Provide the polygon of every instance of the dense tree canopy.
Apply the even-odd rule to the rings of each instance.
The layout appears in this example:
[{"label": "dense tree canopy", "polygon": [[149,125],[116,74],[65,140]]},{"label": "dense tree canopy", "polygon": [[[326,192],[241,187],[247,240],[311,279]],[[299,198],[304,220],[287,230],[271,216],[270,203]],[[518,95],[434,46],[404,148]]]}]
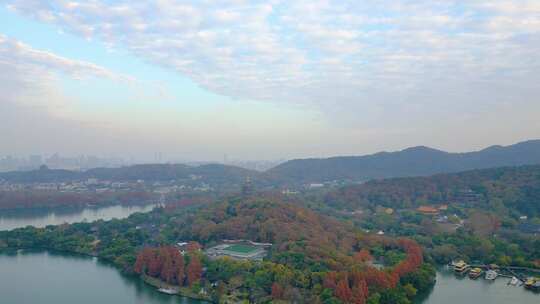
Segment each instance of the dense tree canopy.
[{"label": "dense tree canopy", "polygon": [[369,207],[373,208],[378,205],[396,208],[413,208],[427,204],[465,204],[469,207],[486,208],[502,212],[514,212],[515,215],[526,214],[532,217],[540,215],[540,166],[525,166],[468,171],[461,173],[436,175],[427,177],[410,177],[371,181],[363,184],[350,186],[328,193],[324,199],[325,203],[340,208],[352,209]]},{"label": "dense tree canopy", "polygon": [[[401,280],[416,273],[422,264],[422,252],[414,241],[403,239],[382,238],[364,234],[350,225],[277,198],[247,199],[232,198],[216,203],[190,206],[177,209],[158,209],[146,214],[135,214],[126,219],[40,228],[26,228],[0,233],[0,242],[10,248],[34,248],[55,249],[99,256],[114,263],[127,272],[133,272],[175,286],[199,296],[216,301],[227,299],[233,302],[247,300],[258,303],[277,301],[307,303],[366,303],[380,297],[379,303],[388,303],[384,299],[393,299],[388,290],[400,290],[404,288]],[[204,247],[211,246],[224,239],[246,239],[274,244],[264,262],[238,261],[225,258],[216,260],[209,260],[196,245],[191,245],[186,256],[171,245],[181,241],[196,241]],[[395,260],[382,270],[374,268],[371,263],[389,251],[400,252]],[[409,279],[408,284],[417,288],[416,283],[422,281]],[[400,291],[398,295],[410,296]]]}]

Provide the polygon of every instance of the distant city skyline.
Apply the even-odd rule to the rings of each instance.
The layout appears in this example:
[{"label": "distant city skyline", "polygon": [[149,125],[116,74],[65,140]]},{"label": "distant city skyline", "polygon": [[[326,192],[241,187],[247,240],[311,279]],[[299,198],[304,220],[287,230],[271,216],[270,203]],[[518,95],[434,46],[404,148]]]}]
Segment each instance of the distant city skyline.
[{"label": "distant city skyline", "polygon": [[[245,159],[232,157],[227,154],[223,154],[221,159],[183,159],[173,156],[167,156],[167,154],[162,152],[154,152],[153,158],[145,158],[137,159],[120,155],[100,155],[102,156],[80,154],[72,155],[63,155],[58,153],[46,154],[0,155],[0,171],[10,171],[5,168],[10,168],[13,170],[35,169],[42,165],[47,165],[53,168],[70,169],[87,169],[99,167],[115,167],[140,164],[184,164],[197,166],[198,165],[216,163],[241,167],[254,170],[263,171],[294,158],[266,159]],[[381,152],[395,152],[419,146],[410,146],[395,150],[382,150],[371,153],[357,154],[340,154],[317,157],[314,158],[321,158],[345,156],[363,156],[375,154]],[[448,151],[431,147],[427,147],[429,148],[451,153],[460,153],[475,152],[495,146],[509,146],[507,145],[494,144],[477,149],[460,151]],[[540,139],[529,139],[524,141],[509,144],[509,145],[521,143],[531,140],[535,141]],[[313,157],[305,156],[296,159],[307,159]],[[62,165],[55,165],[55,161],[57,164],[64,162]],[[72,165],[76,162],[76,166]]]},{"label": "distant city skyline", "polygon": [[101,167],[117,167],[140,164],[177,164],[198,165],[212,163],[220,163],[260,171],[266,170],[287,160],[284,159],[276,160],[251,160],[233,159],[213,160],[192,160],[172,159],[163,158],[163,153],[156,152],[154,159],[139,159],[127,158],[120,156],[106,156],[82,155],[63,155],[56,153],[49,155],[34,154],[26,155],[0,155],[0,172],[28,170],[34,170],[44,165],[52,169],[84,170]]},{"label": "distant city skyline", "polygon": [[537,0],[449,1],[414,0],[348,1],[305,0],[293,1],[135,1],[42,1],[0,0],[0,155],[111,155],[144,162],[163,161],[223,161],[223,154],[238,160],[272,160],[343,155],[362,155],[422,145],[451,152],[479,150],[491,145],[507,145],[526,140],[540,138],[540,87],[537,83],[540,78],[540,4]]}]

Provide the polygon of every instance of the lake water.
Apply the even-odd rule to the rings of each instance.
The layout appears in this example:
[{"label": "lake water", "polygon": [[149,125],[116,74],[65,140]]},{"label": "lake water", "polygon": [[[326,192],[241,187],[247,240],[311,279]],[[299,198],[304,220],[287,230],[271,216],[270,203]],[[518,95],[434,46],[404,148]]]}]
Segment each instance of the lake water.
[{"label": "lake water", "polygon": [[104,303],[127,304],[158,304],[169,303],[200,304],[204,302],[163,294],[143,282],[139,278],[122,275],[116,268],[92,258],[64,254],[59,255],[48,252],[27,252],[23,251],[12,255],[0,254],[0,303],[11,304],[89,304]]},{"label": "lake water", "polygon": [[[195,300],[161,294],[137,278],[122,276],[117,269],[92,258],[62,254],[62,255],[44,252],[24,252],[13,255],[0,254],[0,303],[18,304],[35,303],[51,304],[78,303],[119,303],[136,303],[203,303]],[[507,286],[508,278],[498,278],[494,283],[482,279],[471,280],[466,277],[458,278],[451,272],[443,269],[437,272],[437,282],[432,291],[423,296],[417,303],[428,304],[483,303],[496,304],[540,304],[540,295],[527,291],[522,287]],[[85,221],[106,220],[114,218],[124,218],[133,213],[150,211],[155,205],[147,206],[114,206],[102,208],[87,208],[82,210],[52,211],[20,210],[16,212],[0,213],[0,230],[7,230],[32,225],[37,227]]]},{"label": "lake water", "polygon": [[[117,269],[94,258],[65,254],[56,254],[48,252],[33,252],[23,251],[13,255],[0,254],[0,302],[8,304],[66,304],[70,303],[87,304],[104,303],[127,304],[154,304],[169,303],[200,304],[204,302],[162,294],[135,277],[122,275]],[[500,278],[493,282],[488,282],[482,279],[474,281],[467,278],[459,279],[450,272],[440,271],[437,275],[437,283],[431,292],[422,300],[417,303],[426,304],[454,304],[458,303],[499,304],[540,304],[540,295],[525,290],[521,287],[506,286],[507,278]]]},{"label": "lake water", "polygon": [[540,303],[540,295],[526,290],[521,286],[508,286],[507,282],[511,279],[499,277],[494,281],[485,281],[482,277],[476,280],[472,280],[467,277],[457,277],[452,271],[440,270],[437,274],[437,282],[432,291],[423,298],[419,303],[426,304],[454,304],[458,303],[493,304],[536,304]]},{"label": "lake water", "polygon": [[115,205],[101,208],[67,209],[44,210],[36,209],[26,209],[10,211],[0,211],[0,230],[9,230],[22,227],[25,227],[29,225],[37,227],[44,227],[48,225],[57,225],[65,223],[71,223],[87,221],[90,222],[101,219],[108,220],[115,218],[124,218],[135,212],[147,212],[153,209],[156,205],[136,206],[125,206]]}]

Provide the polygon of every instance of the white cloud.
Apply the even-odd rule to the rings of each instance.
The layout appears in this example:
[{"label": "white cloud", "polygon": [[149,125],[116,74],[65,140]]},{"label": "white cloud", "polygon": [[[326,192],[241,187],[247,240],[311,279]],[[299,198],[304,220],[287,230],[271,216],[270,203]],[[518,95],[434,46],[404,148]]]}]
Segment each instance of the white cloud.
[{"label": "white cloud", "polygon": [[[148,61],[173,69],[213,92],[235,98],[316,104],[326,108],[342,107],[358,110],[400,107],[405,108],[413,104],[421,104],[428,111],[438,112],[441,104],[456,103],[455,109],[462,109],[463,105],[488,104],[511,100],[532,100],[540,93],[535,81],[539,76],[540,32],[538,0],[460,1],[456,0],[434,1],[423,0],[337,1],[324,0],[266,1],[223,0],[219,1],[182,1],[166,0],[144,1],[67,1],[61,0],[39,1],[11,0],[6,2],[13,11],[56,25],[62,30],[126,49]],[[522,88],[536,96],[522,95]]]},{"label": "white cloud", "polygon": [[69,78],[84,81],[95,79],[106,79],[125,84],[130,84],[136,81],[133,77],[113,72],[101,66],[88,62],[66,58],[47,51],[34,49],[30,46],[19,41],[0,34],[0,91],[2,91],[1,101],[5,103],[18,104],[25,107],[38,108],[43,112],[53,116],[66,118],[72,115],[74,102],[66,97],[63,91],[60,76],[64,75]]},{"label": "white cloud", "polygon": [[5,64],[9,64],[16,65],[20,68],[28,68],[43,69],[47,74],[47,71],[62,72],[74,78],[102,77],[117,81],[135,81],[132,77],[115,73],[105,68],[89,62],[74,60],[59,56],[50,52],[35,49],[28,45],[0,34],[0,60]]}]

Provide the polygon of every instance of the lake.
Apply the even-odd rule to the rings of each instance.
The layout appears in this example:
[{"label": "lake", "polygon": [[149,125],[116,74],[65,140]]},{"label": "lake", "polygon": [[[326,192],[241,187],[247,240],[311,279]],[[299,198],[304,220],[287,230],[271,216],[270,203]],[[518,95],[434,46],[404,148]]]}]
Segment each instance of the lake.
[{"label": "lake", "polygon": [[25,227],[29,225],[37,227],[44,227],[48,225],[57,225],[65,223],[71,223],[87,221],[90,222],[102,219],[107,220],[115,218],[125,218],[136,212],[147,212],[152,210],[156,204],[141,206],[125,206],[117,205],[104,207],[84,208],[70,208],[49,210],[35,209],[27,209],[4,211],[0,211],[0,230],[9,230],[17,228]]},{"label": "lake", "polygon": [[[24,252],[12,255],[0,254],[0,292],[2,303],[16,303],[20,304],[31,303],[55,304],[72,303],[131,303],[203,303],[195,300],[161,294],[137,278],[123,276],[116,268],[92,258],[66,254],[56,254],[48,252]],[[452,272],[442,269],[437,272],[437,283],[431,291],[419,299],[417,303],[430,304],[480,303],[499,304],[515,303],[526,304],[540,304],[540,295],[527,291],[522,287],[507,286],[508,278],[500,278],[493,282],[489,282],[482,279],[471,280],[466,277],[458,278]],[[0,214],[0,230],[7,230],[30,225],[38,227],[85,221],[106,220],[114,218],[124,218],[133,213],[150,211],[155,205],[146,206],[113,206],[101,208],[89,208],[74,210],[55,211],[25,210]]]},{"label": "lake", "polygon": [[48,252],[30,252],[24,251],[12,255],[0,254],[0,302],[8,304],[70,304],[74,303],[83,304],[108,303],[123,304],[158,304],[169,303],[200,304],[204,302],[181,297],[162,294],[143,282],[139,278],[122,275],[117,269],[94,258],[64,254],[56,254]]},{"label": "lake", "polygon": [[494,281],[485,281],[482,277],[476,280],[472,280],[467,277],[458,277],[451,271],[442,269],[437,272],[437,282],[432,291],[423,297],[418,303],[427,304],[454,304],[458,303],[497,304],[536,304],[540,303],[540,295],[526,290],[521,286],[508,286],[507,282],[511,279],[499,277]]},{"label": "lake", "polygon": [[[0,254],[0,294],[2,303],[33,304],[33,303],[50,304],[76,303],[81,304],[109,303],[122,304],[146,303],[151,304],[171,303],[200,304],[204,302],[175,296],[171,296],[160,293],[137,278],[123,275],[115,268],[94,258],[74,255],[44,252],[20,251],[13,255]],[[506,304],[510,303],[529,304],[539,304],[540,296],[519,287],[506,286],[507,278],[500,278],[493,282],[488,282],[482,279],[474,281],[467,278],[457,279],[452,272],[440,271],[437,274],[437,283],[431,292],[418,302],[424,304],[441,304],[472,303]]]}]

